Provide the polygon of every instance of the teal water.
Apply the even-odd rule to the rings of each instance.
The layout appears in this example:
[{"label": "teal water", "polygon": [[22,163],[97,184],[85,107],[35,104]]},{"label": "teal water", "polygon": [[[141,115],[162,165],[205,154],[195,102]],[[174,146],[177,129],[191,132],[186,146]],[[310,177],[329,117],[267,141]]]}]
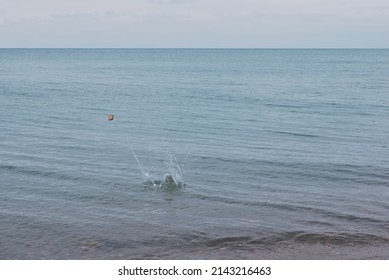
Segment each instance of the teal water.
[{"label": "teal water", "polygon": [[[96,259],[219,258],[282,259],[389,258],[389,54],[389,50],[302,50],[170,49],[0,49],[0,259]],[[108,114],[115,114],[114,121],[107,121]]]}]

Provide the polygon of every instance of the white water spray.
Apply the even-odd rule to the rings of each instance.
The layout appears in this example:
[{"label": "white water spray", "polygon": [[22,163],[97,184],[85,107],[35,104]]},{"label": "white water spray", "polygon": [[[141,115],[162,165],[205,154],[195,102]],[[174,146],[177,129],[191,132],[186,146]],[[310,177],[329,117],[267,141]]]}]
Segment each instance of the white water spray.
[{"label": "white water spray", "polygon": [[[179,189],[185,187],[183,172],[184,161],[185,161],[189,153],[187,154],[181,164],[175,156],[168,152],[165,152],[161,154],[162,160],[157,160],[153,155],[153,159],[158,161],[160,165],[157,165],[156,170],[151,169],[147,171],[139,158],[136,153],[132,149],[132,153],[138,164],[142,174],[143,182],[144,186],[159,189],[163,189],[170,190]],[[156,164],[153,162],[152,167]]]}]

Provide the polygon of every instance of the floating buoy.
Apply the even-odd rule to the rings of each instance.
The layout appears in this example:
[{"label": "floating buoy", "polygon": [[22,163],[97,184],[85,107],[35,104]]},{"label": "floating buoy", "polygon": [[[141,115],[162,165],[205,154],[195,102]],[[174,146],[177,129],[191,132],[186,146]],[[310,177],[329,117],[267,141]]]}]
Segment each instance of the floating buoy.
[{"label": "floating buoy", "polygon": [[110,121],[114,120],[114,116],[115,115],[111,114],[109,115],[108,116],[108,121]]}]

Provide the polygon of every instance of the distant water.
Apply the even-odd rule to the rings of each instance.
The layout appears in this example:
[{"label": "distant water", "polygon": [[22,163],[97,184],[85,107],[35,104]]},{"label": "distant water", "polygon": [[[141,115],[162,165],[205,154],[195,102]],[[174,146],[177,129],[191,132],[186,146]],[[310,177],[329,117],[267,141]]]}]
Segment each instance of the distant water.
[{"label": "distant water", "polygon": [[[389,259],[389,50],[335,50],[119,49],[0,49],[0,259],[187,259],[206,258],[229,259],[316,259]],[[107,121],[108,114],[115,114],[115,121]]]}]

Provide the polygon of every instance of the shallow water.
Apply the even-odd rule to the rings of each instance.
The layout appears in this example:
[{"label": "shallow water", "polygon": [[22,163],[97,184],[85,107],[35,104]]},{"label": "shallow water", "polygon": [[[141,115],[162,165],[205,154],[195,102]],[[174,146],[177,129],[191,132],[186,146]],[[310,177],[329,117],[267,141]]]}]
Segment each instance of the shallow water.
[{"label": "shallow water", "polygon": [[[298,259],[389,258],[389,101],[389,50],[310,50],[126,49],[122,50],[2,49],[0,53],[0,253],[0,259],[79,259],[212,258],[223,259],[246,258]],[[164,183],[165,174],[170,174],[175,182]],[[115,114],[115,121],[107,121],[108,114]]]}]

